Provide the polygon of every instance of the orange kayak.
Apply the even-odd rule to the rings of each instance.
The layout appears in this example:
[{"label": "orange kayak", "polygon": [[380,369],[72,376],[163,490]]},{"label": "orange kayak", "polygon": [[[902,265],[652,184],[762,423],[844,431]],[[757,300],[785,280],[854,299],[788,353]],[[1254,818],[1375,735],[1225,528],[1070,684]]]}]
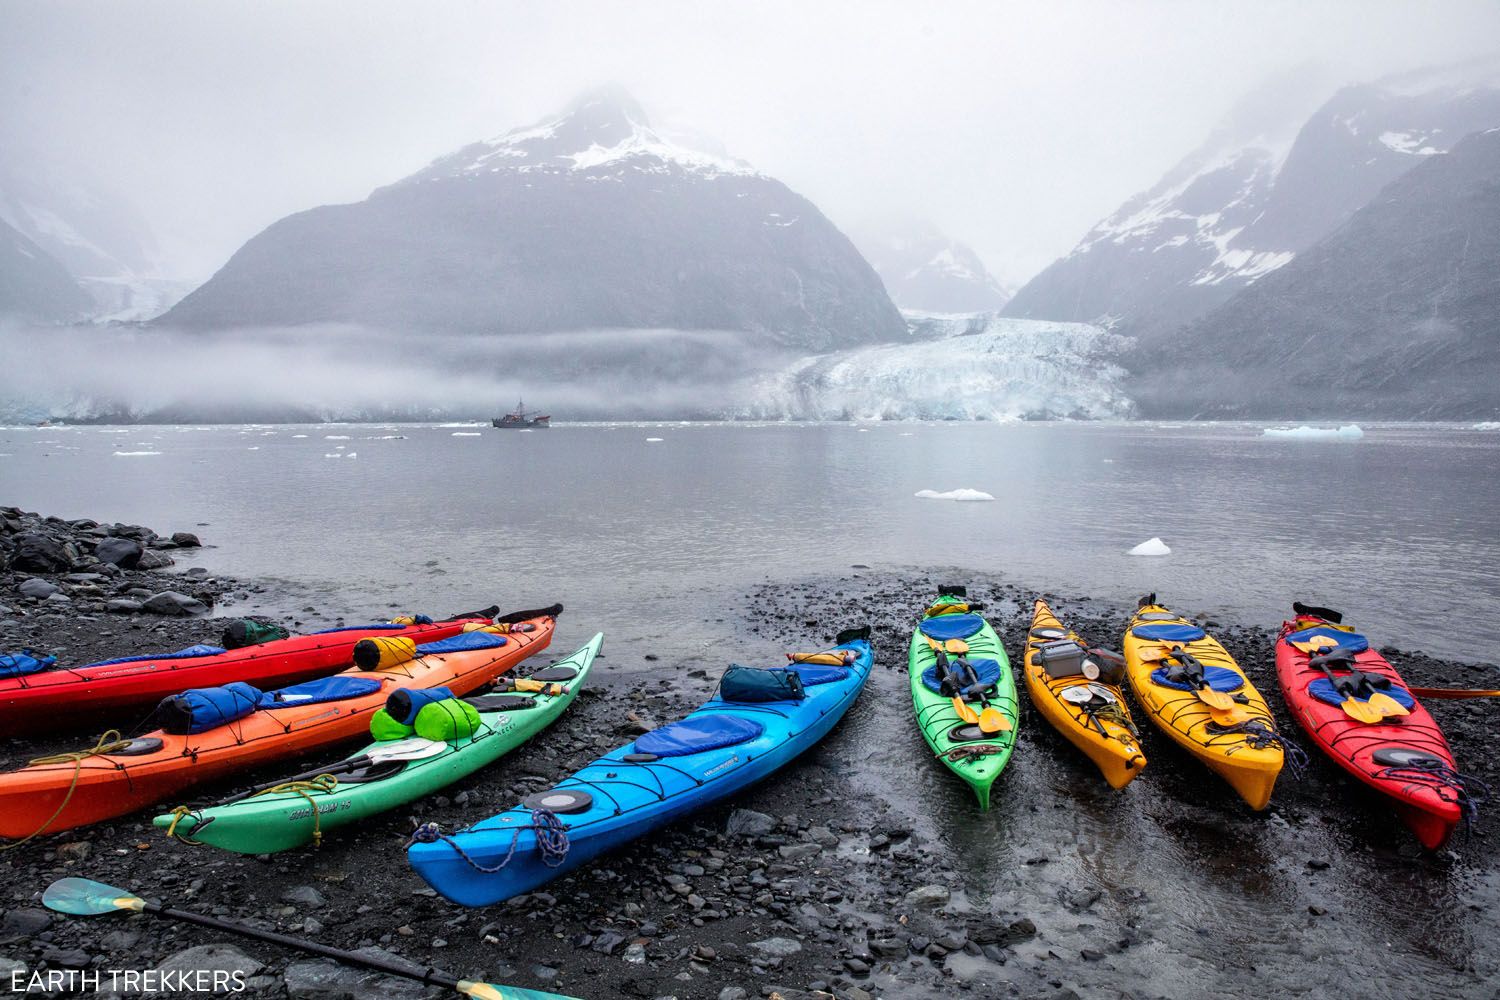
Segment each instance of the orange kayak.
[{"label": "orange kayak", "polygon": [[24,768],[0,774],[0,837],[23,838],[97,823],[153,805],[192,786],[287,757],[309,753],[346,740],[368,738],[370,716],[398,689],[445,687],[460,696],[481,687],[549,644],[554,628],[554,617],[543,615],[511,627],[505,635],[484,628],[418,647],[402,639],[368,641],[407,644],[405,654],[383,655],[375,670],[353,669],[278,692],[265,692],[250,713],[205,731],[183,735],[160,730],[127,741],[110,732],[93,748],[36,760]]}]

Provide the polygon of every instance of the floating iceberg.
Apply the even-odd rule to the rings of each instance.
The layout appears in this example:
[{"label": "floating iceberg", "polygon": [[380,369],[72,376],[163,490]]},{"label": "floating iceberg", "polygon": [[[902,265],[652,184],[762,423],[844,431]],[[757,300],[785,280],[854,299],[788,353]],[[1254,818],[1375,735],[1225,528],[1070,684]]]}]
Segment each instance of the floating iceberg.
[{"label": "floating iceberg", "polygon": [[965,488],[961,488],[944,492],[940,492],[928,489],[921,490],[913,495],[918,498],[942,500],[965,501],[993,501],[997,499],[991,494],[981,491]]},{"label": "floating iceberg", "polygon": [[147,456],[154,456],[162,454],[160,451],[147,450],[137,451],[121,451],[117,450],[112,453],[116,456],[126,457]]},{"label": "floating iceberg", "polygon": [[350,440],[350,435],[324,435],[324,440]]},{"label": "floating iceberg", "polygon": [[1158,537],[1154,537],[1139,544],[1130,550],[1128,554],[1135,556],[1163,556],[1171,554],[1171,549]]},{"label": "floating iceberg", "polygon": [[450,435],[456,437],[476,437],[481,436],[481,432],[471,432],[455,431]]},{"label": "floating iceberg", "polygon": [[1304,425],[1293,428],[1265,428],[1262,435],[1269,438],[1303,440],[1358,440],[1364,437],[1364,431],[1358,425],[1350,424],[1334,428],[1315,427]]},{"label": "floating iceberg", "polygon": [[1484,421],[1473,424],[1472,429],[1477,430],[1483,430],[1487,431],[1500,430],[1500,421]]},{"label": "floating iceberg", "polygon": [[657,437],[649,437],[644,440],[648,443],[662,442],[664,439]]}]

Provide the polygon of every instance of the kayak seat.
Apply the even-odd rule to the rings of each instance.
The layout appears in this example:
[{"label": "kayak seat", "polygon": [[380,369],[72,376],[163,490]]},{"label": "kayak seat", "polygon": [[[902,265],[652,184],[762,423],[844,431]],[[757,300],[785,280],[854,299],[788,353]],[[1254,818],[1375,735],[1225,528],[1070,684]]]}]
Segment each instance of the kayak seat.
[{"label": "kayak seat", "polygon": [[[1208,687],[1215,691],[1224,692],[1233,692],[1243,687],[1245,680],[1242,675],[1235,671],[1227,668],[1209,665],[1203,665],[1204,679]],[[1172,668],[1164,666],[1154,669],[1150,675],[1152,683],[1165,687],[1187,691],[1193,689],[1189,684],[1168,679],[1168,673]]]},{"label": "kayak seat", "polygon": [[[978,675],[980,683],[987,688],[997,683],[1000,675],[1000,665],[995,659],[969,658],[968,662]],[[942,693],[941,678],[936,664],[923,670],[922,679],[924,686],[935,693]],[[956,658],[950,657],[950,669],[956,669]]]},{"label": "kayak seat", "polygon": [[1288,634],[1285,639],[1289,644],[1313,643],[1321,639],[1328,639],[1327,645],[1334,647],[1341,647],[1351,653],[1357,654],[1369,648],[1368,640],[1361,634],[1337,629],[1324,625],[1319,625]]},{"label": "kayak seat", "polygon": [[985,625],[984,618],[974,614],[965,613],[961,614],[949,614],[923,620],[919,626],[922,633],[929,638],[940,641],[965,638],[979,632]]},{"label": "kayak seat", "polygon": [[504,636],[493,633],[475,631],[456,635],[442,640],[416,645],[416,652],[418,656],[497,648],[505,645],[507,641]]},{"label": "kayak seat", "polygon": [[759,737],[765,728],[760,722],[733,715],[718,713],[707,713],[689,717],[658,728],[638,737],[634,745],[635,752],[663,757],[680,756],[737,745]]},{"label": "kayak seat", "polygon": [[[1308,686],[1308,692],[1319,700],[1331,705],[1338,706],[1346,700],[1345,696],[1339,692],[1327,677],[1319,677]],[[1380,692],[1389,696],[1404,708],[1410,710],[1415,706],[1415,700],[1408,690],[1392,682],[1388,688],[1379,688]],[[1366,700],[1355,694],[1354,699],[1358,701]]]},{"label": "kayak seat", "polygon": [[96,662],[86,665],[90,667],[148,661],[199,658],[222,654],[227,651],[222,647],[205,644],[197,644],[172,653],[149,655],[139,655]]},{"label": "kayak seat", "polygon": [[804,687],[814,686],[842,680],[848,677],[850,671],[843,667],[828,665],[806,664],[793,664],[785,667],[770,668],[771,672],[792,673],[799,677]]},{"label": "kayak seat", "polygon": [[1135,626],[1131,632],[1135,637],[1146,640],[1178,643],[1198,641],[1206,637],[1206,632],[1197,626],[1176,624],[1149,624]]},{"label": "kayak seat", "polygon": [[381,681],[376,679],[339,675],[335,675],[271,691],[262,693],[256,707],[260,709],[271,709],[296,705],[316,704],[366,696],[380,689]]}]

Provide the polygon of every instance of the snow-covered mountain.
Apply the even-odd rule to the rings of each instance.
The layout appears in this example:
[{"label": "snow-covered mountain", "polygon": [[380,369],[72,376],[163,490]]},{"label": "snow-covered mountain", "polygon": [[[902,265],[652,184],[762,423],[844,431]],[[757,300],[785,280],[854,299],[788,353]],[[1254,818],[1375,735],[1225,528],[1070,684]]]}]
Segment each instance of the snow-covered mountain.
[{"label": "snow-covered mountain", "polygon": [[152,229],[127,197],[97,176],[84,162],[64,160],[55,150],[43,151],[15,143],[0,153],[0,220],[15,229],[60,263],[92,299],[79,317],[130,320],[150,318],[162,312],[190,290],[191,283],[174,276],[157,247]]},{"label": "snow-covered mountain", "polygon": [[844,235],[811,203],[747,164],[659,132],[629,95],[609,89],[588,94],[560,114],[458,150],[357,204],[320,207],[282,219],[244,245],[218,273],[164,316],[164,324],[193,329],[339,322],[386,328],[515,334],[596,329],[738,330],[764,343],[804,350],[823,350],[904,337],[905,325],[878,278]]},{"label": "snow-covered mountain", "polygon": [[1129,341],[1094,325],[1011,319],[992,314],[907,314],[913,342],[896,345],[876,345],[805,358],[752,384],[749,404],[729,409],[726,415],[770,419],[912,419],[1009,420],[1061,418],[1082,419],[1126,418],[1134,413],[1133,404],[1121,387],[1126,373],[1116,360]]},{"label": "snow-covered mountain", "polygon": [[974,249],[942,233],[933,223],[917,221],[895,221],[862,226],[851,231],[853,240],[881,278],[893,301],[902,309],[950,313],[992,311],[1002,309],[1013,293],[994,278]]},{"label": "snow-covered mountain", "polygon": [[89,297],[59,262],[29,238],[3,221],[0,221],[0,318],[37,322],[65,322],[78,319],[87,314],[91,306]]},{"label": "snow-covered mountain", "polygon": [[1423,86],[1415,79],[1341,89],[1306,120],[1272,118],[1237,114],[1157,183],[1096,225],[1073,250],[1027,283],[1004,309],[1007,316],[1107,321],[1148,344],[1223,303],[1332,232],[1390,182],[1470,133],[1500,123],[1500,89],[1482,86]]},{"label": "snow-covered mountain", "polygon": [[1388,185],[1332,234],[1171,338],[1156,355],[1172,363],[1144,369],[1132,386],[1152,415],[1286,418],[1491,419],[1500,414],[1500,120],[1495,128],[1463,138],[1444,155],[1422,154],[1423,162]]}]

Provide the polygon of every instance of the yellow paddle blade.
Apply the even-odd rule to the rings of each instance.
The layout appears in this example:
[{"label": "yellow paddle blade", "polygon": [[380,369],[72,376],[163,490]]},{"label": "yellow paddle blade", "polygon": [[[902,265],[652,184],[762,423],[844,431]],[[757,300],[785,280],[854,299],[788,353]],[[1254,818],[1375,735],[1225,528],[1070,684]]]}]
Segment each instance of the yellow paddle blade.
[{"label": "yellow paddle blade", "polygon": [[1360,722],[1369,724],[1378,723],[1383,720],[1384,715],[1381,711],[1368,701],[1360,701],[1349,696],[1340,705],[1341,709],[1350,717]]},{"label": "yellow paddle blade", "polygon": [[1235,703],[1231,695],[1226,692],[1217,691],[1207,686],[1193,692],[1201,701],[1212,709],[1220,711],[1227,711],[1235,707]]},{"label": "yellow paddle blade", "polygon": [[1368,698],[1366,703],[1372,707],[1384,717],[1398,717],[1410,715],[1408,710],[1393,698],[1381,692],[1377,691]]},{"label": "yellow paddle blade", "polygon": [[945,644],[945,649],[947,653],[958,655],[966,655],[970,650],[968,644],[963,639],[957,638],[948,640]]},{"label": "yellow paddle blade", "polygon": [[953,697],[952,702],[953,706],[960,719],[966,723],[973,724],[980,722],[980,716],[959,697]]},{"label": "yellow paddle blade", "polygon": [[1208,706],[1211,718],[1218,725],[1224,727],[1233,727],[1248,721],[1254,716],[1238,704],[1231,704],[1230,708],[1221,710]]},{"label": "yellow paddle blade", "polygon": [[982,732],[990,734],[1009,731],[1011,727],[1009,720],[997,709],[992,706],[986,706],[978,718],[978,725]]}]

